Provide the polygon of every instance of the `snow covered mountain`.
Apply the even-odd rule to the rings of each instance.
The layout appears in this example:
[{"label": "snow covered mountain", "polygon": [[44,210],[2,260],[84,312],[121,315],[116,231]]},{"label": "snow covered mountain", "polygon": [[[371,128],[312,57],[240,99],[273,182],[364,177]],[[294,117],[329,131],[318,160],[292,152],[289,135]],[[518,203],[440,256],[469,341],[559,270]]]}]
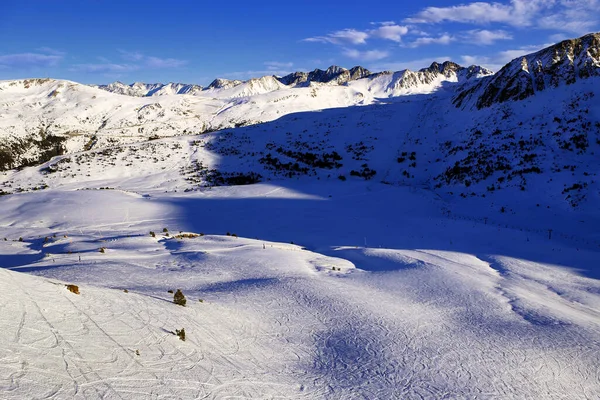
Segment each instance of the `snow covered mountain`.
[{"label": "snow covered mountain", "polygon": [[[445,81],[456,82],[490,75],[494,72],[479,66],[463,67],[448,61],[441,64],[435,62],[429,67],[416,71],[404,70],[396,73],[389,71],[375,74],[360,66],[353,67],[349,70],[334,65],[325,70],[316,69],[311,72],[295,72],[283,77],[267,76],[246,81],[217,78],[203,90],[214,94],[220,91],[242,86],[232,97],[242,97],[251,96],[290,87],[305,87],[311,84],[347,85],[351,82],[366,78],[371,80],[383,75],[406,76],[395,86],[406,89],[430,85],[434,82]],[[200,96],[204,95],[200,86],[179,84],[152,84],[134,83],[130,85],[126,85],[120,82],[116,82],[106,85],[91,85],[109,92],[132,96],[160,96],[168,94],[188,94]],[[227,97],[226,93],[219,97]]]},{"label": "snow covered mountain", "polygon": [[216,80],[203,90],[196,86],[177,84],[139,84],[125,85],[118,82],[102,87],[95,88],[67,81],[47,79],[33,79],[0,82],[0,134],[3,139],[0,149],[0,170],[43,162],[52,156],[122,143],[128,143],[162,137],[195,134],[226,128],[270,121],[290,113],[318,110],[326,108],[373,104],[379,99],[416,93],[429,93],[441,87],[444,82],[461,82],[467,79],[474,79],[488,72],[478,67],[463,68],[453,63],[444,63],[416,72],[407,71],[373,74],[359,67],[348,70],[332,67],[325,71],[317,70],[289,81],[290,85],[286,85],[278,78],[270,76],[243,81]]},{"label": "snow covered mountain", "polygon": [[483,79],[471,88],[457,95],[454,103],[460,107],[473,105],[480,109],[495,104],[516,100],[521,100],[533,96],[535,93],[559,86],[572,84],[580,80],[600,75],[600,33],[593,33],[577,39],[566,40],[538,52],[520,57],[510,62],[494,75]]},{"label": "snow covered mountain", "polygon": [[164,84],[160,83],[150,84],[138,82],[128,85],[127,85],[118,81],[105,85],[90,85],[90,86],[104,90],[113,93],[137,97],[159,96],[175,94],[185,94],[194,95],[203,90],[201,86],[192,84],[172,83]]}]

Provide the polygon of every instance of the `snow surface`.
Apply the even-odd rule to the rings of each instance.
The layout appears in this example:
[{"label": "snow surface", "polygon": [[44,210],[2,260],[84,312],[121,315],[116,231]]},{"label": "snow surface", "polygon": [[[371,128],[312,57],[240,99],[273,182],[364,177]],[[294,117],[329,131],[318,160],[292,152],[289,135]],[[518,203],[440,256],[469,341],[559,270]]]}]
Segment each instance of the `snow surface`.
[{"label": "snow surface", "polygon": [[[143,195],[115,190],[50,190],[1,197],[0,225],[7,241],[0,240],[1,283],[0,388],[3,398],[450,398],[595,398],[600,397],[600,286],[597,267],[598,249],[579,249],[568,241],[489,223],[469,221],[446,215],[440,200],[429,192],[365,182],[290,182],[209,189],[183,194],[159,192]],[[180,288],[189,300],[186,307],[176,306],[168,292]],[[206,234],[195,238],[174,238],[180,231]],[[180,341],[172,332],[185,327],[186,341]],[[66,283],[79,285],[80,296],[66,290]]]}]

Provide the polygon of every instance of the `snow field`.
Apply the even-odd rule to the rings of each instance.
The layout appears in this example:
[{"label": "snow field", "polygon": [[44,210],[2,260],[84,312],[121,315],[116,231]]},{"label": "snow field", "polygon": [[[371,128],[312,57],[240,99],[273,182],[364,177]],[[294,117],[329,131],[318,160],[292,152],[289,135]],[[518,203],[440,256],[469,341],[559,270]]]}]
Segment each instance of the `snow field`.
[{"label": "snow field", "polygon": [[[316,184],[272,185],[219,188],[185,194],[153,194],[149,197],[118,191],[73,191],[49,190],[0,198],[3,211],[0,223],[9,240],[0,242],[2,272],[2,356],[0,384],[6,398],[226,398],[230,397],[291,398],[594,398],[600,394],[598,355],[600,348],[600,284],[593,278],[597,252],[576,250],[567,240],[551,242],[531,234],[532,247],[511,229],[445,218],[436,200],[421,192],[370,184]],[[186,308],[174,305],[169,290],[181,288],[188,300]],[[551,248],[560,249],[561,265],[553,264],[540,256]],[[78,284],[80,296],[66,290],[64,283]],[[180,230],[205,236],[177,239]],[[186,341],[182,343],[172,331],[186,329]],[[371,221],[382,221],[386,214],[389,228]],[[253,239],[224,235],[227,231]],[[573,270],[585,266],[580,275]]]}]

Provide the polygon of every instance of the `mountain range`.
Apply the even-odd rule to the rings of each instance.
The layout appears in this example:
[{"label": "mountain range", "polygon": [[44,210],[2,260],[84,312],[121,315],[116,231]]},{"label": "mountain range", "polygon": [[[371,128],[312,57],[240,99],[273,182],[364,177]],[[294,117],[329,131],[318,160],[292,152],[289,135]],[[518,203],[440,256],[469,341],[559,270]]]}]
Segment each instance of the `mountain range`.
[{"label": "mountain range", "polygon": [[[491,75],[494,72],[479,66],[464,67],[452,62],[448,61],[441,64],[435,62],[429,67],[415,72],[407,70],[396,73],[389,71],[374,73],[360,66],[353,67],[349,70],[338,66],[333,65],[325,70],[317,69],[311,72],[294,72],[282,77],[276,76],[265,76],[261,78],[254,78],[246,81],[217,78],[204,88],[194,84],[172,83],[165,84],[156,82],[152,84],[137,82],[127,85],[118,81],[105,85],[90,85],[94,87],[113,93],[139,97],[161,96],[175,94],[184,94],[202,96],[202,91],[214,91],[222,89],[228,89],[242,85],[251,87],[244,91],[246,96],[292,87],[303,87],[315,84],[346,85],[350,82],[366,78],[375,79],[382,76],[393,76],[400,77],[395,85],[406,88],[433,83],[443,77],[450,81],[459,81]],[[252,88],[263,85],[263,90],[252,90]]]},{"label": "mountain range", "polygon": [[[267,76],[242,82],[217,79],[206,88],[179,84],[110,84],[100,89],[72,82],[48,79],[32,79],[0,82],[0,129],[3,139],[0,149],[0,169],[7,170],[45,163],[37,179],[42,186],[61,184],[43,171],[65,168],[67,161],[108,152],[112,154],[176,145],[160,138],[183,137],[174,141],[184,149],[176,168],[179,188],[192,189],[200,185],[228,183],[222,174],[252,181],[310,174],[332,179],[354,177],[372,178],[395,184],[415,184],[466,196],[484,196],[497,189],[512,187],[526,190],[528,181],[545,180],[553,190],[552,195],[564,198],[571,205],[591,204],[598,195],[594,169],[596,148],[600,143],[600,120],[595,109],[600,63],[599,33],[563,42],[512,61],[495,74],[479,66],[463,67],[452,62],[436,63],[418,71],[371,73],[360,66],[347,70],[336,66],[307,73],[298,72],[282,77]],[[11,178],[5,178],[3,192],[29,189],[10,184]],[[128,160],[128,175],[138,175],[136,160]],[[573,175],[567,183],[553,177],[564,170]],[[198,144],[218,156],[198,156]],[[79,176],[85,170],[77,168],[68,175]],[[85,173],[93,179],[100,171]],[[191,179],[191,170],[201,175]],[[341,159],[333,161],[332,151]]]}]

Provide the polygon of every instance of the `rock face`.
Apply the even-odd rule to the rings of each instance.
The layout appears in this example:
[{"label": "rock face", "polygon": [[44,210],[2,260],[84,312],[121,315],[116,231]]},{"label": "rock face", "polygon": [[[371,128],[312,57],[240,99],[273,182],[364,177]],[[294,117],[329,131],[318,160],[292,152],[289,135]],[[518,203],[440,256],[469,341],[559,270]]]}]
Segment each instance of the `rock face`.
[{"label": "rock face", "polygon": [[594,33],[575,39],[564,41],[532,54],[517,58],[506,65],[497,73],[490,77],[482,79],[478,84],[458,94],[454,100],[454,104],[458,107],[474,106],[479,109],[508,101],[522,100],[546,89],[574,83],[578,80],[600,75],[600,33]]}]

